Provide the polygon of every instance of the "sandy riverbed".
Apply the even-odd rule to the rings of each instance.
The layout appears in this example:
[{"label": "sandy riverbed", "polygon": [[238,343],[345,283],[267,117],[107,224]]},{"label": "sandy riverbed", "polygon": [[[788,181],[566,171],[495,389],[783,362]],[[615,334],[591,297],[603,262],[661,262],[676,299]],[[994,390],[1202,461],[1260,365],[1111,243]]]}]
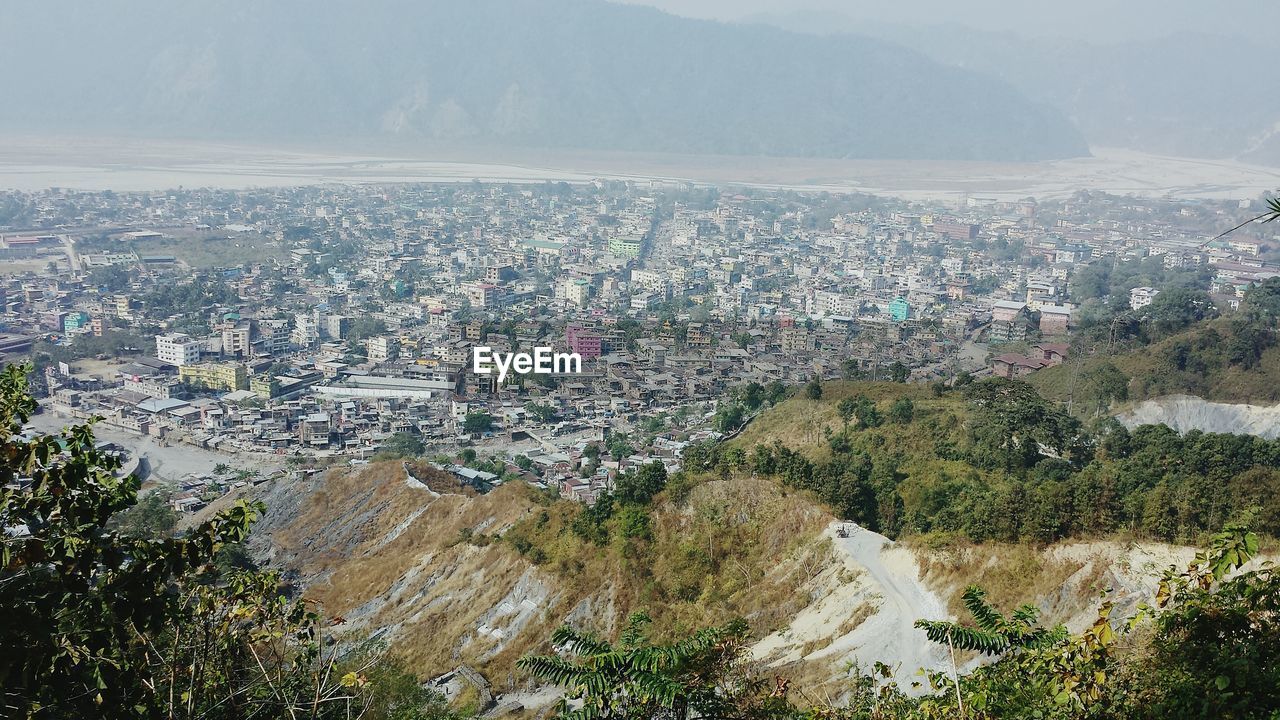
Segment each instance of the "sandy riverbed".
[{"label": "sandy riverbed", "polygon": [[336,183],[463,182],[475,179],[500,182],[587,181],[601,177],[642,181],[673,181],[874,194],[956,202],[972,197],[1004,200],[1063,197],[1083,189],[1135,195],[1187,198],[1246,199],[1280,187],[1280,169],[1225,160],[1167,157],[1120,149],[1094,148],[1092,157],[1037,163],[955,162],[663,155],[638,153],[460,148],[400,149],[357,152],[308,148],[286,148],[164,140],[18,137],[0,138],[0,188],[34,190],[55,186],[83,190],[151,191],[179,187],[247,188]]},{"label": "sandy riverbed", "polygon": [[[224,463],[236,470],[250,470],[265,474],[285,466],[283,458],[261,455],[219,453],[185,444],[164,444],[155,438],[140,436],[133,433],[99,424],[95,429],[95,435],[98,439],[114,442],[146,458],[150,470],[148,480],[174,482],[188,475],[209,474],[218,463]],[[33,417],[28,425],[39,431],[48,433],[56,432],[74,420],[47,410]]]}]

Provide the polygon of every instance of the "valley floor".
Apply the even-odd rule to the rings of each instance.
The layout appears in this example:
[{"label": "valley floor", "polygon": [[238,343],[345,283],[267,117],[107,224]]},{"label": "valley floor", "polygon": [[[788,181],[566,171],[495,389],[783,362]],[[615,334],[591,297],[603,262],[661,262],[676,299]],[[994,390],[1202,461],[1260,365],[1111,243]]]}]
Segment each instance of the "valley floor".
[{"label": "valley floor", "polygon": [[150,191],[179,187],[278,187],[332,183],[458,182],[477,180],[501,182],[587,182],[598,177],[642,181],[709,183],[812,191],[859,192],[913,199],[932,199],[962,202],[971,197],[1000,200],[1063,198],[1083,189],[1151,197],[1251,199],[1280,185],[1280,169],[1225,160],[1160,156],[1122,149],[1093,148],[1091,157],[1040,163],[957,162],[823,159],[474,148],[294,148],[191,141],[111,138],[9,136],[0,141],[0,189],[36,190],[52,186],[83,190]]}]

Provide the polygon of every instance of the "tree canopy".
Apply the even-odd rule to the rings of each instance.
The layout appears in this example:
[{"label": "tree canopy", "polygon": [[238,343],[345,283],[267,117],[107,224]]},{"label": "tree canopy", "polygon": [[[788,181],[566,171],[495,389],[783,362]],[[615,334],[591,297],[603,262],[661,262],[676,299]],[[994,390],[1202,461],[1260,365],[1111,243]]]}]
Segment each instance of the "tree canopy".
[{"label": "tree canopy", "polygon": [[390,703],[421,711],[416,717],[448,717],[435,699],[403,694],[402,671],[375,658],[354,664],[339,663],[332,651],[333,632],[312,605],[286,597],[278,574],[220,561],[220,554],[244,540],[253,521],[265,510],[261,504],[240,501],[177,537],[158,493],[151,493],[137,509],[138,478],[116,476],[120,460],[96,447],[91,424],[72,426],[55,435],[25,435],[22,428],[36,408],[22,366],[9,365],[0,374],[0,576],[0,703],[6,716],[49,718],[349,718],[378,715]]}]

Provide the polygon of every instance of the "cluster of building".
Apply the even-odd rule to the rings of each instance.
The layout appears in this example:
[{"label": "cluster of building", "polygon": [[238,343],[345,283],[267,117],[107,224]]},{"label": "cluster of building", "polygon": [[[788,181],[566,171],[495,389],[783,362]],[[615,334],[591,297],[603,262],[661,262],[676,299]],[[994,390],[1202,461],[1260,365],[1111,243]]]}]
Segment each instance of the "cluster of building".
[{"label": "cluster of building", "polygon": [[[0,352],[13,358],[49,346],[72,360],[47,364],[43,377],[56,410],[103,417],[114,426],[227,451],[370,457],[397,433],[419,437],[427,447],[446,451],[468,443],[510,462],[518,455],[537,460],[533,475],[574,497],[589,498],[629,465],[656,460],[672,465],[732,388],[748,383],[799,382],[816,375],[882,377],[899,362],[921,379],[949,377],[962,369],[974,346],[984,371],[1013,377],[1062,360],[1077,304],[1069,291],[1072,273],[1089,262],[1160,256],[1166,267],[1207,267],[1216,293],[1238,298],[1250,284],[1278,274],[1263,240],[1205,243],[1207,228],[1222,227],[1240,209],[1224,203],[1177,204],[1085,195],[1054,203],[969,201],[957,207],[885,200],[613,182],[582,185],[396,185],[106,195],[52,190],[23,198],[36,212],[30,227],[0,232],[0,256],[50,260],[47,269],[9,273],[0,284]],[[503,383],[470,367],[474,349],[482,346],[499,353],[544,346],[581,356],[582,372],[516,376]],[[224,267],[199,267],[179,255],[148,254],[148,243],[193,232],[210,244],[253,239],[268,251]],[[588,447],[627,435],[633,453],[612,460],[585,462]],[[141,337],[141,344],[88,355],[93,339]],[[1136,309],[1158,290],[1138,287],[1130,300]],[[89,372],[76,363],[91,358],[108,368]]]}]

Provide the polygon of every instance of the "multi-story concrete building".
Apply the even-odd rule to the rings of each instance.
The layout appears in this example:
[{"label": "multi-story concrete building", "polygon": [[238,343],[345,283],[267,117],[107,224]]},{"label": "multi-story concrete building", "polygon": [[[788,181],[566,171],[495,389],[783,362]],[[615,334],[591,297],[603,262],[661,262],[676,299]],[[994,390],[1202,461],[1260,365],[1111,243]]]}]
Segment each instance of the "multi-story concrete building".
[{"label": "multi-story concrete building", "polygon": [[631,280],[632,284],[642,289],[659,295],[665,298],[669,294],[670,282],[668,276],[663,273],[655,271],[639,270],[633,270],[631,273]]},{"label": "multi-story concrete building", "polygon": [[691,348],[709,348],[713,345],[714,336],[705,323],[698,322],[694,322],[687,325],[686,336],[686,345]]},{"label": "multi-story concrete building", "polygon": [[656,294],[646,292],[642,292],[632,296],[629,303],[629,307],[634,310],[648,310],[654,307],[661,301]]},{"label": "multi-story concrete building", "polygon": [[304,446],[315,448],[327,447],[330,443],[330,436],[332,429],[332,423],[330,414],[326,412],[311,413],[303,418],[298,422],[299,438]]},{"label": "multi-story concrete building", "polygon": [[589,304],[591,289],[590,283],[583,279],[565,278],[561,283],[559,288],[561,295],[568,303],[580,308],[584,308]]},{"label": "multi-story concrete building", "polygon": [[1025,340],[1030,319],[1025,303],[1001,300],[993,302],[992,313],[992,320],[988,333],[988,340],[994,343],[1002,343],[1017,342]]},{"label": "multi-story concrete building", "polygon": [[241,321],[222,330],[222,352],[225,357],[238,358],[245,358],[252,354],[251,344],[252,328],[250,321]]},{"label": "multi-story concrete building", "polygon": [[115,316],[121,319],[128,320],[133,320],[132,303],[132,298],[127,295],[116,295],[113,299],[112,306]]},{"label": "multi-story concrete building", "polygon": [[640,255],[643,244],[642,238],[638,237],[613,237],[608,240],[607,247],[609,253],[622,257],[629,258],[635,258]]},{"label": "multi-story concrete building", "polygon": [[201,356],[204,343],[191,337],[184,333],[171,333],[156,336],[156,357],[163,362],[181,367],[199,362]]},{"label": "multi-story concrete building", "polygon": [[323,338],[340,340],[346,338],[350,320],[346,315],[330,314],[322,317],[320,325],[320,333]]},{"label": "multi-story concrete building", "polygon": [[390,336],[377,336],[368,339],[367,344],[368,357],[370,361],[377,362],[384,362],[395,359],[399,356],[399,343],[398,339]]},{"label": "multi-story concrete building", "polygon": [[468,283],[464,285],[463,289],[472,307],[485,308],[492,308],[504,306],[507,291],[502,286],[486,282],[482,283]]},{"label": "multi-story concrete building", "polygon": [[894,322],[904,322],[910,317],[910,305],[905,298],[899,296],[889,303],[888,308],[889,315]]},{"label": "multi-story concrete building", "polygon": [[282,353],[288,350],[291,339],[291,330],[289,321],[285,319],[272,319],[259,322],[259,335],[255,342],[255,349],[270,355]]},{"label": "multi-story concrete building", "polygon": [[1130,306],[1132,310],[1137,310],[1151,304],[1159,291],[1150,287],[1135,287],[1130,292]]},{"label": "multi-story concrete building", "polygon": [[603,352],[603,339],[599,333],[575,324],[571,324],[566,327],[566,342],[572,352],[576,353],[584,359],[598,358]]},{"label": "multi-story concrete building", "polygon": [[467,364],[471,359],[472,344],[464,340],[454,340],[444,344],[437,349],[437,353],[441,361],[446,364],[459,366]]},{"label": "multi-story concrete building", "polygon": [[1062,335],[1068,332],[1072,311],[1072,307],[1061,305],[1044,305],[1039,308],[1040,317],[1039,326],[1042,333],[1046,335]]},{"label": "multi-story concrete building", "polygon": [[186,365],[179,367],[179,379],[197,387],[230,391],[248,389],[249,384],[247,368],[243,364],[237,363],[203,363],[205,364]]},{"label": "multi-story concrete building", "polygon": [[510,264],[502,264],[487,267],[485,273],[485,279],[487,283],[499,284],[513,279],[516,275]]},{"label": "multi-story concrete building", "polygon": [[74,311],[69,313],[63,318],[62,327],[63,331],[68,334],[73,334],[82,331],[82,328],[87,328],[91,319],[88,313],[81,311]]},{"label": "multi-story concrete building", "polygon": [[124,390],[139,393],[148,397],[165,399],[177,397],[182,394],[182,388],[180,382],[171,376],[149,376],[129,375],[124,377]]},{"label": "multi-story concrete building", "polygon": [[318,323],[314,313],[299,313],[295,315],[293,331],[290,338],[294,344],[302,348],[313,348],[319,341]]}]

